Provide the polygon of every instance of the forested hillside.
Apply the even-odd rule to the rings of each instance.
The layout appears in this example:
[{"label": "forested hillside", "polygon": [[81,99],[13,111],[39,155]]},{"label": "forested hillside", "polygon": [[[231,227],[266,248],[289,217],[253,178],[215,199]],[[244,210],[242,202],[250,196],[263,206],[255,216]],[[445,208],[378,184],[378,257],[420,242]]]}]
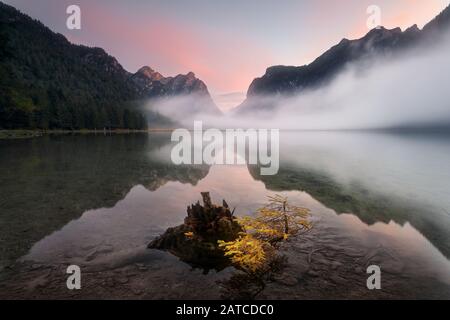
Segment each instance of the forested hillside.
[{"label": "forested hillside", "polygon": [[[42,24],[21,13],[12,7],[0,2],[0,128],[7,129],[19,128],[64,129],[124,128],[142,129],[147,127],[147,119],[139,109],[136,101],[139,97],[136,89],[129,79],[129,73],[123,69],[116,59],[110,56],[102,49],[73,45],[62,35],[54,33]],[[156,122],[166,120],[155,114],[149,116]]]}]

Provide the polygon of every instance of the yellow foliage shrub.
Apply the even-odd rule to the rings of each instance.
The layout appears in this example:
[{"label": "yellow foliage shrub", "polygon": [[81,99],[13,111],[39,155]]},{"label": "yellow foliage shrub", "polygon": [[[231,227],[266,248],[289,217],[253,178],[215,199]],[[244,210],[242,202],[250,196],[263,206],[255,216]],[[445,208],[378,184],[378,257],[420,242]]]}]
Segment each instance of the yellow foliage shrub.
[{"label": "yellow foliage shrub", "polygon": [[277,195],[273,197],[269,197],[269,203],[264,207],[259,209],[255,217],[247,216],[238,220],[244,231],[236,240],[230,242],[218,241],[219,247],[223,249],[226,256],[230,257],[232,263],[238,268],[248,273],[255,273],[259,271],[263,271],[270,262],[272,258],[276,255],[274,246],[277,242],[286,241],[289,237],[294,236],[301,230],[308,230],[311,226],[308,220],[309,214],[309,210],[302,208],[289,205],[287,199],[281,196]]},{"label": "yellow foliage shrub", "polygon": [[230,242],[219,241],[219,247],[224,249],[226,256],[230,257],[233,264],[244,271],[253,273],[258,270],[262,269],[267,260],[267,244],[260,240],[253,237],[252,235],[243,233],[239,238],[234,241]]}]

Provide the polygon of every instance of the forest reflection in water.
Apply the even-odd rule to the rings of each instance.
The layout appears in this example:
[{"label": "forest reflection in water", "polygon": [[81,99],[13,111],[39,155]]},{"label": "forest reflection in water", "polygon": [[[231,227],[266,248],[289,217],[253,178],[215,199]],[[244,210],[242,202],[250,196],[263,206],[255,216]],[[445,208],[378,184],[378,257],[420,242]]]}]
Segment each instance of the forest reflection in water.
[{"label": "forest reflection in water", "polygon": [[[311,209],[317,229],[310,236],[310,241],[295,243],[288,250],[291,263],[301,269],[301,251],[315,245],[329,248],[320,259],[336,260],[327,241],[334,243],[336,251],[374,262],[379,258],[394,275],[412,270],[426,277],[435,277],[446,284],[450,271],[448,259],[450,238],[449,199],[444,195],[450,188],[450,143],[439,137],[419,137],[372,134],[286,132],[281,135],[280,173],[276,176],[259,176],[254,167],[238,166],[175,166],[170,163],[170,134],[149,134],[98,136],[86,135],[45,137],[26,141],[0,142],[1,211],[0,222],[3,245],[0,259],[4,266],[17,259],[45,263],[83,263],[96,270],[137,263],[154,264],[157,255],[160,267],[170,260],[177,274],[188,272],[167,257],[143,249],[148,242],[167,228],[181,223],[185,215],[186,206],[198,199],[201,191],[210,191],[216,202],[225,199],[240,215],[249,214],[266,201],[266,196],[281,193],[297,204]],[[170,268],[166,268],[166,277],[176,279]],[[210,275],[211,279],[225,276],[227,271],[220,275]],[[190,273],[192,282],[197,273]],[[385,251],[380,256],[379,247]],[[161,270],[154,274],[161,276]]]}]

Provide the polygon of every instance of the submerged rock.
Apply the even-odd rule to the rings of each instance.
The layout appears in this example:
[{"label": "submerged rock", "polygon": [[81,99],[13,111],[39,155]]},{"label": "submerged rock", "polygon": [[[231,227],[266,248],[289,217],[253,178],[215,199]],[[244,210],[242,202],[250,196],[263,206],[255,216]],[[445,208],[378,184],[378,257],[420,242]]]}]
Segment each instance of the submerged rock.
[{"label": "submerged rock", "polygon": [[203,206],[198,202],[192,205],[187,208],[187,216],[183,224],[179,226],[167,229],[165,233],[153,240],[147,248],[167,251],[178,257],[183,261],[194,267],[202,268],[207,272],[211,269],[222,270],[230,265],[229,259],[225,257],[223,251],[218,246],[218,240],[229,241],[235,240],[243,230],[234,216],[234,212],[230,211],[228,204],[224,200],[222,206],[212,204],[210,193],[202,193],[203,201]]}]

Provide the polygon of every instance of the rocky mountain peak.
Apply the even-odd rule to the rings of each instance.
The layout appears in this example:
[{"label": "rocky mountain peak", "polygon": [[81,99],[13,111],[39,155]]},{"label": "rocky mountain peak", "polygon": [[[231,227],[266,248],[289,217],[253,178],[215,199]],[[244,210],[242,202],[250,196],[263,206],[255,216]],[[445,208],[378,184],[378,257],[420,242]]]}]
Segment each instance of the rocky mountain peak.
[{"label": "rocky mountain peak", "polygon": [[174,77],[165,77],[158,72],[147,66],[144,66],[135,73],[130,78],[142,98],[156,98],[195,94],[200,98],[205,98],[201,101],[204,106],[205,112],[210,113],[220,114],[219,110],[212,100],[207,87],[203,81],[197,78],[193,72],[190,72],[185,75],[181,74],[177,75]]},{"label": "rocky mountain peak", "polygon": [[153,81],[158,81],[164,79],[164,76],[162,75],[158,72],[154,71],[151,67],[145,66],[144,66],[137,71],[136,75],[142,76]]},{"label": "rocky mountain peak", "polygon": [[419,29],[417,24],[414,24],[414,25],[405,30],[405,32],[420,32],[420,29]]},{"label": "rocky mountain peak", "polygon": [[423,32],[428,33],[443,31],[449,31],[450,27],[450,5],[449,5],[437,16],[434,19],[424,26],[423,31]]},{"label": "rocky mountain peak", "polygon": [[326,85],[341,71],[349,64],[373,57],[389,57],[425,42],[433,44],[440,41],[440,36],[450,34],[450,5],[431,21],[421,30],[415,25],[403,31],[399,28],[388,29],[381,26],[373,29],[360,39],[350,40],[344,38],[336,45],[332,47],[308,65],[300,66],[270,66],[262,77],[254,79],[248,90],[246,101],[235,110],[249,110],[262,108],[258,104],[258,99],[251,99],[257,95],[290,94],[298,94],[304,90]]}]

